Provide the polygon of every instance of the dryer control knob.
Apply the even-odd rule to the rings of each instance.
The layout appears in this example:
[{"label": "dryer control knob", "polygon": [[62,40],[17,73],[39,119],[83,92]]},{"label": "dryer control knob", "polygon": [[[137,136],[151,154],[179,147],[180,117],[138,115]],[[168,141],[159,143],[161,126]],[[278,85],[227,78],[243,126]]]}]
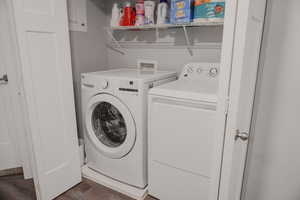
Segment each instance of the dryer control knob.
[{"label": "dryer control knob", "polygon": [[216,68],[211,68],[209,71],[209,76],[212,77],[216,77],[218,74],[218,69]]},{"label": "dryer control knob", "polygon": [[106,89],[108,86],[108,81],[106,80],[102,80],[101,84],[100,85],[101,89]]}]

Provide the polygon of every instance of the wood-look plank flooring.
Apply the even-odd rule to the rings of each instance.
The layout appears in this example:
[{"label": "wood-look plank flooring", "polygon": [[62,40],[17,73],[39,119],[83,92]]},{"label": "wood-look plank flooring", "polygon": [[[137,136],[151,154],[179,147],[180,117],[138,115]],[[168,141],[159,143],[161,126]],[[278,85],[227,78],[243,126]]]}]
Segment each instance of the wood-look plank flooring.
[{"label": "wood-look plank flooring", "polygon": [[[82,183],[79,184],[65,193],[55,199],[56,200],[133,200],[133,199],[110,189],[87,179],[83,179]],[[32,180],[24,180],[22,174],[17,176],[10,176],[0,177],[0,200],[36,200],[34,185]],[[156,200],[151,197],[147,197],[146,200]]]}]

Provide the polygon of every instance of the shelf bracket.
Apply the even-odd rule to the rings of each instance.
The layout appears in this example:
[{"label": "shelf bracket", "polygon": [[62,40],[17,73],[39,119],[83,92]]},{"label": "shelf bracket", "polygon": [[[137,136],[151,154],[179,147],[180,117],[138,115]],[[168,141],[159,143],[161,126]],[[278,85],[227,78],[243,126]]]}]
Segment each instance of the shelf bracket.
[{"label": "shelf bracket", "polygon": [[190,55],[193,56],[193,51],[192,50],[190,41],[188,33],[185,25],[183,25],[183,29],[186,41],[187,49],[188,50]]},{"label": "shelf bracket", "polygon": [[156,41],[159,37],[159,30],[157,26],[155,29],[156,37]]},{"label": "shelf bracket", "polygon": [[111,39],[117,46],[119,48],[118,51],[119,52],[124,55],[125,53],[123,48],[120,44],[118,40],[114,37],[113,32],[111,29],[107,28],[105,28],[106,31],[108,35]]}]

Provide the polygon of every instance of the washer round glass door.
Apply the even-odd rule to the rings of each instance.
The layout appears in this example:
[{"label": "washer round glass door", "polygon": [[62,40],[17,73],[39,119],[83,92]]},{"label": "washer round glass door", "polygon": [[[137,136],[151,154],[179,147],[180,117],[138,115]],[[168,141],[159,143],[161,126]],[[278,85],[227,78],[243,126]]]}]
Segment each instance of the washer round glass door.
[{"label": "washer round glass door", "polygon": [[89,101],[86,114],[86,122],[87,134],[89,138],[99,151],[104,155],[111,158],[121,158],[128,154],[133,147],[135,142],[136,136],[136,130],[134,120],[128,108],[116,97],[112,95],[106,94],[100,94],[95,96]]}]

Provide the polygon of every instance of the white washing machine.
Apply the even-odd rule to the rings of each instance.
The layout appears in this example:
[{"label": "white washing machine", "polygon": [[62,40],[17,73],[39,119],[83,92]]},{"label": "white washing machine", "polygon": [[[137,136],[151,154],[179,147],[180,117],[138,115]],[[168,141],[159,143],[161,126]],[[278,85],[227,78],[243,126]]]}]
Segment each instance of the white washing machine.
[{"label": "white washing machine", "polygon": [[116,70],[102,71],[91,73],[82,74],[82,95],[83,117],[85,125],[85,148],[88,168],[100,173],[116,181],[130,185],[139,188],[145,188],[148,183],[147,180],[147,110],[148,90],[157,85],[176,80],[177,72],[167,72],[163,71],[149,72],[141,72],[135,69],[118,69]]},{"label": "white washing machine", "polygon": [[211,63],[191,63],[184,67],[179,80],[151,89],[149,93],[149,129],[148,133],[149,141],[149,194],[161,200],[180,200],[185,199],[192,200],[209,199],[209,193],[212,186],[214,163],[212,159],[215,153],[214,138],[214,127],[216,118],[218,79],[219,64]]}]

